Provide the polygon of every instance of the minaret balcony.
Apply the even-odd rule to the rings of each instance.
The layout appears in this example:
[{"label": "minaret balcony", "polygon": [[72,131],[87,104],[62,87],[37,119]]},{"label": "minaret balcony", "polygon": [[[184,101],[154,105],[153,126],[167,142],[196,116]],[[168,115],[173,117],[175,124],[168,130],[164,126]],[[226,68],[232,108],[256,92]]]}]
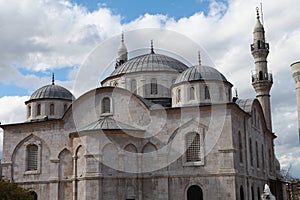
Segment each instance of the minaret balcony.
[{"label": "minaret balcony", "polygon": [[269,43],[265,43],[260,41],[258,41],[257,45],[253,44],[250,45],[251,49],[251,51],[260,50],[261,49],[265,50],[269,50]]},{"label": "minaret balcony", "polygon": [[252,83],[255,82],[264,81],[268,81],[272,83],[273,83],[273,77],[272,73],[264,73],[260,71],[261,72],[252,74]]}]

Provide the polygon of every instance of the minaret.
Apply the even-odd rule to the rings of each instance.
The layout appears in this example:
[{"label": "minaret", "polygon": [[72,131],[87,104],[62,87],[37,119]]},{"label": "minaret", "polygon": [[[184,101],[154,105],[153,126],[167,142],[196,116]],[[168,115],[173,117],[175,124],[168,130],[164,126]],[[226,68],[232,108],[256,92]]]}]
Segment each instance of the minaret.
[{"label": "minaret", "polygon": [[264,28],[260,20],[259,10],[257,7],[257,21],[254,29],[253,36],[253,44],[251,44],[251,52],[255,62],[255,71],[252,75],[252,85],[255,90],[257,95],[256,97],[259,101],[262,107],[266,121],[268,129],[272,131],[271,109],[270,102],[270,92],[273,82],[272,74],[268,72],[267,61],[267,57],[269,53],[269,44],[265,42],[265,33]]},{"label": "minaret", "polygon": [[124,34],[122,31],[121,39],[121,43],[118,49],[118,55],[116,63],[116,68],[123,64],[124,63],[128,60],[128,54],[127,49],[124,42]]},{"label": "minaret", "polygon": [[300,118],[299,120],[300,114],[300,62],[296,62],[292,64],[291,65],[292,75],[296,83],[296,90],[297,102],[298,118],[298,125],[299,141],[300,139]]}]

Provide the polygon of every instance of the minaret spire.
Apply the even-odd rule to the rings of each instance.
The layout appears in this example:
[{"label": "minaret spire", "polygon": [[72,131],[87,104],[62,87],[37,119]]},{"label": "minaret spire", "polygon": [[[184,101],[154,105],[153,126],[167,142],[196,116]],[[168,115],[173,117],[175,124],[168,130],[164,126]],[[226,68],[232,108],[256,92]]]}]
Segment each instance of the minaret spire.
[{"label": "minaret spire", "polygon": [[54,73],[52,73],[52,85],[55,85]]},{"label": "minaret spire", "polygon": [[265,40],[265,31],[263,26],[260,21],[259,8],[256,8],[257,20],[253,33],[253,44],[251,44],[251,52],[254,59],[255,65],[255,69],[252,75],[252,85],[256,92],[256,97],[259,101],[263,109],[264,115],[268,129],[272,131],[271,107],[270,102],[270,91],[273,83],[273,79],[272,75],[268,70],[267,59],[269,52],[269,44]]}]

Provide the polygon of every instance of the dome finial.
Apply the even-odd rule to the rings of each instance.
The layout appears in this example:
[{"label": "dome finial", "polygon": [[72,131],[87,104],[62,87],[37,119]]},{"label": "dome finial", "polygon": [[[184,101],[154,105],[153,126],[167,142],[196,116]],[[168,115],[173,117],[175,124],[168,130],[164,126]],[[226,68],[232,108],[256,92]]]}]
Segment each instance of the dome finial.
[{"label": "dome finial", "polygon": [[239,89],[235,88],[235,95],[237,99],[238,97],[238,90]]},{"label": "dome finial", "polygon": [[53,72],[52,75],[52,85],[55,85],[54,74]]},{"label": "dome finial", "polygon": [[198,54],[198,65],[201,66],[201,54],[199,49]]},{"label": "dome finial", "polygon": [[258,21],[260,18],[259,7],[256,7],[257,17]]},{"label": "dome finial", "polygon": [[121,42],[124,43],[124,31],[122,31],[121,38]]},{"label": "dome finial", "polygon": [[151,40],[151,54],[154,54],[155,53],[154,50],[153,40]]}]

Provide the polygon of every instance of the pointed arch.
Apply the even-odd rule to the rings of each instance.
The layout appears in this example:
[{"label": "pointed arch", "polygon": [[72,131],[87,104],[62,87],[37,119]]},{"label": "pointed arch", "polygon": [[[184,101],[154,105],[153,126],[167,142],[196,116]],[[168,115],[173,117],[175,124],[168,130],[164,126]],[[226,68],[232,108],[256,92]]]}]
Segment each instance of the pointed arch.
[{"label": "pointed arch", "polygon": [[129,152],[136,153],[138,152],[137,147],[133,144],[131,143],[127,145],[124,147],[124,150]]},{"label": "pointed arch", "polygon": [[18,143],[14,149],[12,154],[11,161],[13,161],[15,157],[16,151],[27,142],[31,140],[34,141],[39,141],[39,142],[44,144],[44,148],[46,147],[49,152],[49,155],[51,155],[51,152],[49,147],[45,142],[44,140],[43,140],[39,137],[31,133],[32,134],[30,134]]},{"label": "pointed arch", "polygon": [[71,177],[73,173],[73,161],[71,151],[70,151],[66,148],[64,148],[59,154],[58,159],[59,157],[59,175],[60,179],[62,179],[71,178]]},{"label": "pointed arch", "polygon": [[153,143],[149,142],[147,144],[146,143],[142,149],[142,153],[148,153],[153,152],[157,150],[157,148]]},{"label": "pointed arch", "polygon": [[76,162],[75,165],[75,170],[76,174],[75,175],[76,177],[80,177],[84,174],[85,166],[85,160],[84,156],[85,154],[85,150],[83,146],[81,145],[80,145],[76,148],[75,155]]},{"label": "pointed arch", "polygon": [[73,191],[72,182],[67,181],[63,181],[63,180],[70,179],[72,178],[73,172],[73,160],[71,152],[66,148],[60,152],[58,157],[59,159],[59,170],[58,168],[59,174],[59,181],[60,179],[59,186],[59,190],[58,195],[59,193],[59,199],[72,199],[72,195]]},{"label": "pointed arch", "polygon": [[119,157],[118,155],[118,151],[117,147],[113,144],[111,143],[109,143],[105,145],[102,150],[102,158],[103,164],[109,167],[111,169],[107,169],[107,172],[112,172],[111,168],[112,169],[116,164],[118,164]]}]

